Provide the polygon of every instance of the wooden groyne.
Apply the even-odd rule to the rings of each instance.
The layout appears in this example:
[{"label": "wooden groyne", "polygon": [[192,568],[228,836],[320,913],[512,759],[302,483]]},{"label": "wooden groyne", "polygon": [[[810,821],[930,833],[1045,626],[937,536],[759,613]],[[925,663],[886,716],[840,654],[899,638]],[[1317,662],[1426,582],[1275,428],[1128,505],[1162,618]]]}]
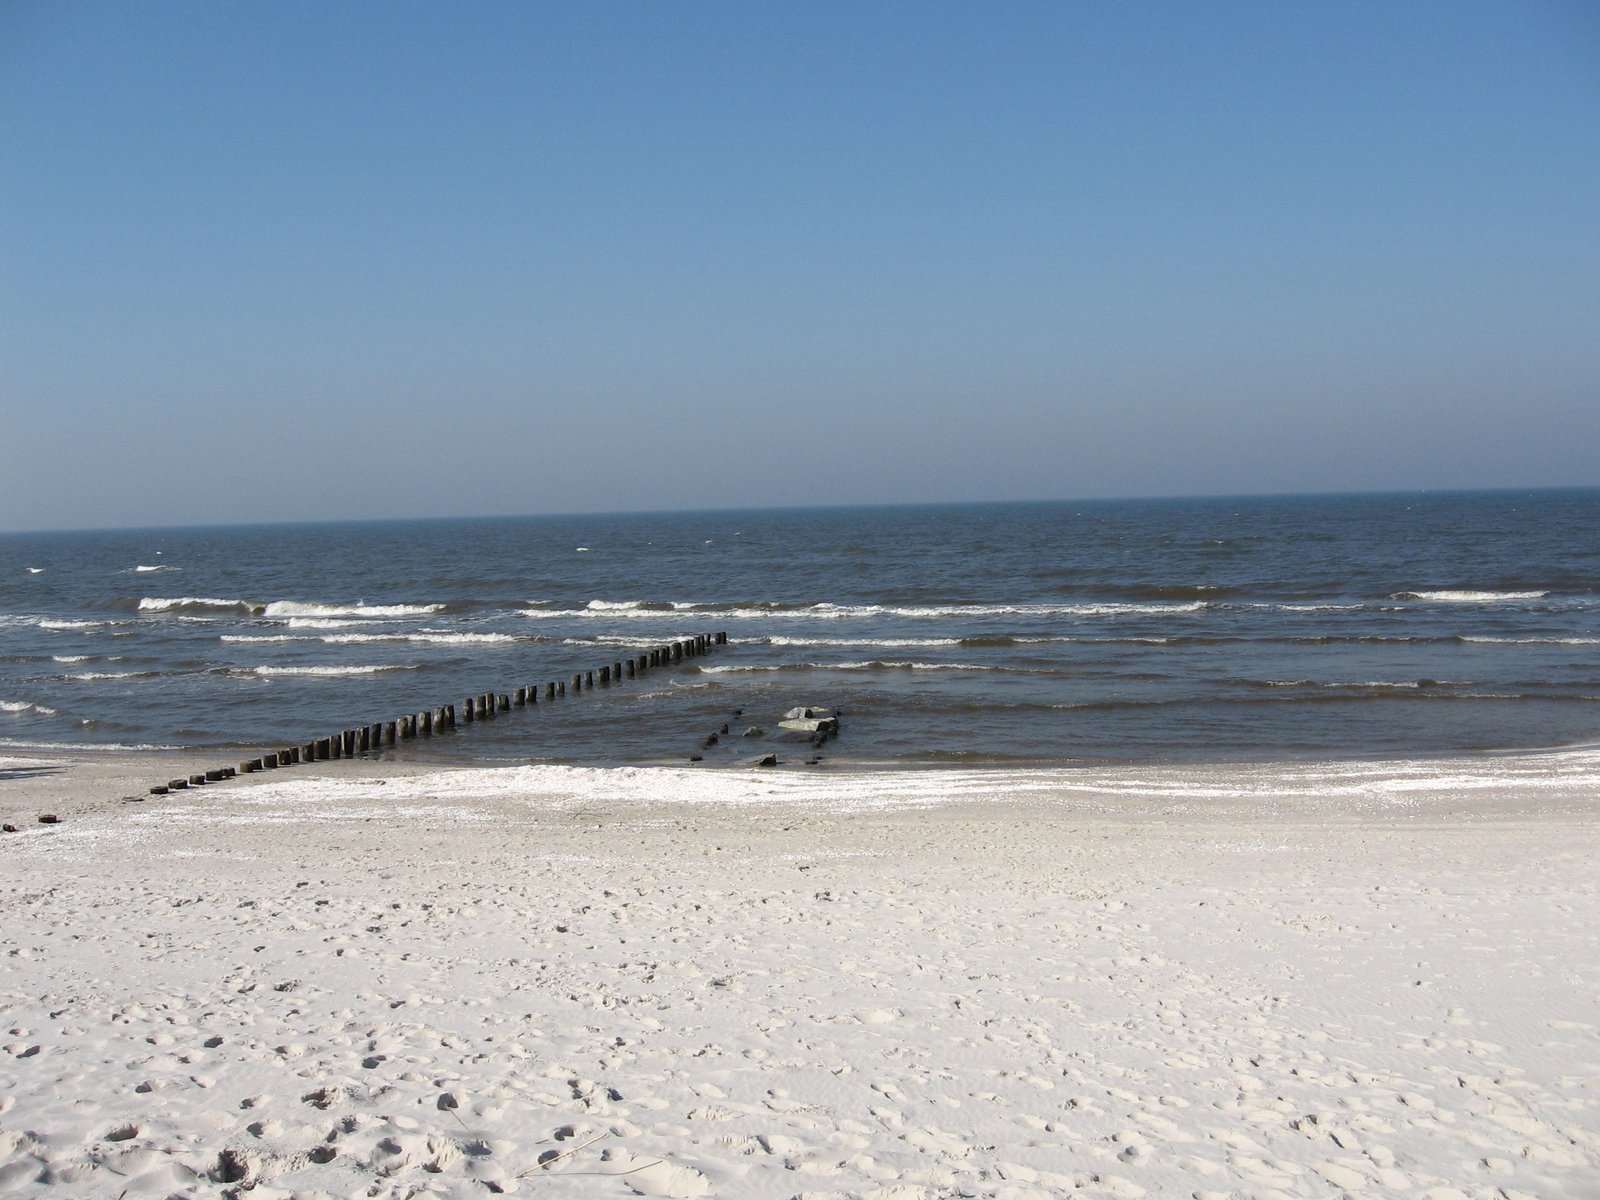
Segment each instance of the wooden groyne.
[{"label": "wooden groyne", "polygon": [[273,750],[230,766],[215,768],[152,786],[149,794],[162,795],[257,772],[286,768],[303,763],[371,756],[405,741],[458,730],[466,725],[537,706],[541,701],[549,703],[598,688],[607,688],[685,660],[709,654],[716,647],[729,644],[726,632],[715,632],[655,646],[630,657],[574,674],[568,679],[521,685],[508,692],[491,691],[467,697],[460,705],[448,703],[390,719],[357,725]]}]

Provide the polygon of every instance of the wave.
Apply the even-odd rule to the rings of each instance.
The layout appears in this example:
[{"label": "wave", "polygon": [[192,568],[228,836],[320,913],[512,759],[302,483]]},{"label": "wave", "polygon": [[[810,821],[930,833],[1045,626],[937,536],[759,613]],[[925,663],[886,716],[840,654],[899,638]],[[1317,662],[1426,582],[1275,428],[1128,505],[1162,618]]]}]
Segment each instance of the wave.
[{"label": "wave", "polygon": [[93,681],[115,679],[125,679],[152,678],[160,676],[162,672],[151,670],[143,671],[107,672],[92,672],[70,673],[59,676],[60,679],[75,681]]},{"label": "wave", "polygon": [[219,641],[226,643],[265,643],[318,642],[331,645],[383,643],[435,644],[440,645],[501,644],[537,642],[548,640],[540,636],[535,636],[477,632],[455,632],[439,630],[426,630],[409,633],[283,634],[239,635],[220,635]]},{"label": "wave", "polygon": [[1500,591],[1454,590],[1447,589],[1431,591],[1407,591],[1395,593],[1389,598],[1400,600],[1416,600],[1441,603],[1495,603],[1544,599],[1550,594],[1546,591]]},{"label": "wave", "polygon": [[1108,587],[1104,585],[1062,584],[1057,590],[1069,593],[1080,593],[1091,590],[1114,591],[1116,595],[1148,600],[1208,600],[1243,594],[1243,589],[1227,585],[1183,584],[1157,584],[1129,583]]},{"label": "wave", "polygon": [[162,564],[160,565],[137,565],[131,569],[131,573],[145,573],[180,570],[180,568],[169,565]]},{"label": "wave", "polygon": [[596,599],[588,602],[585,609],[589,611],[614,613],[619,612],[644,612],[653,613],[679,611],[696,607],[692,604],[664,601],[609,601]]},{"label": "wave", "polygon": [[1014,617],[1036,618],[1043,617],[1129,616],[1146,615],[1169,616],[1200,612],[1209,606],[1204,602],[1173,603],[991,604],[905,605],[880,604],[844,605],[822,602],[786,607],[770,602],[716,606],[686,605],[663,606],[669,602],[591,602],[582,608],[533,608],[517,610],[521,616],[532,618],[636,617],[649,618],[693,616],[705,620],[717,619],[784,618],[843,620],[894,617],[916,619]]},{"label": "wave", "polygon": [[263,605],[246,600],[208,597],[141,597],[136,605],[137,611],[155,613],[194,611],[229,613],[243,615],[259,615],[263,610]]},{"label": "wave", "polygon": [[290,617],[283,623],[289,628],[326,629],[348,628],[370,625],[370,620],[348,618],[344,619],[305,617]]},{"label": "wave", "polygon": [[23,701],[0,700],[0,711],[19,714],[32,712],[41,715],[50,716],[57,715],[58,710],[35,702]]},{"label": "wave", "polygon": [[400,634],[334,634],[323,636],[319,640],[329,644],[353,644],[379,642],[397,642],[446,645],[467,644],[502,644],[545,640],[537,637],[528,637],[499,633],[432,631],[424,631]]},{"label": "wave", "polygon": [[52,661],[63,664],[69,664],[90,661],[99,656],[91,655],[62,655],[58,656],[52,656]]},{"label": "wave", "polygon": [[259,666],[249,669],[248,673],[266,677],[281,676],[301,676],[326,677],[367,675],[395,671],[417,670],[423,664],[382,664],[378,665],[277,666]]},{"label": "wave", "polygon": [[887,648],[924,648],[972,644],[973,640],[950,637],[941,638],[818,638],[770,636],[759,640],[765,644],[776,646],[823,646],[846,647],[864,646]]},{"label": "wave", "polygon": [[823,663],[819,662],[785,663],[754,665],[703,665],[695,668],[701,674],[752,673],[811,671],[872,671],[877,670],[950,671],[1001,674],[1039,674],[1043,672],[1026,668],[962,663],[935,663],[908,661],[867,660],[861,661]]},{"label": "wave", "polygon": [[83,751],[122,753],[183,750],[188,748],[177,745],[142,743],[136,744],[89,742],[63,742],[16,739],[0,739],[0,745],[8,749]]},{"label": "wave", "polygon": [[1302,679],[1296,680],[1239,680],[1234,682],[1253,687],[1287,688],[1360,689],[1379,692],[1392,689],[1412,690],[1429,688],[1481,686],[1477,681],[1443,680],[1428,678],[1414,680],[1322,681]]},{"label": "wave", "polygon": [[111,622],[77,619],[62,619],[46,618],[38,621],[38,627],[43,629],[58,630],[70,630],[96,628],[112,624]]},{"label": "wave", "polygon": [[1507,644],[1516,645],[1600,645],[1600,638],[1592,637],[1529,637],[1462,636],[1452,639],[1465,643]]},{"label": "wave", "polygon": [[31,567],[24,568],[25,573],[34,574],[44,573],[45,568]]},{"label": "wave", "polygon": [[444,609],[442,604],[347,605],[321,604],[292,601],[275,601],[264,603],[249,600],[211,597],[144,597],[137,602],[137,609],[142,612],[161,613],[197,612],[287,618],[348,618],[353,617],[380,618],[430,615]]},{"label": "wave", "polygon": [[319,604],[292,601],[274,601],[264,606],[263,615],[271,617],[330,618],[353,617],[396,617],[429,615],[443,610],[444,604],[341,605]]}]

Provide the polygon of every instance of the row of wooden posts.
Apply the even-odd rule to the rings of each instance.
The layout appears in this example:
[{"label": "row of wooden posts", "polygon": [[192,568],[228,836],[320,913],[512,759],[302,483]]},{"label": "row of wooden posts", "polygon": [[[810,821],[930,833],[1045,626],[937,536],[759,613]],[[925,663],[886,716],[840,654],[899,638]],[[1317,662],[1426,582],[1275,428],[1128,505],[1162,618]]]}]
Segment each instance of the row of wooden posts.
[{"label": "row of wooden posts", "polygon": [[631,679],[650,670],[709,653],[713,647],[728,644],[727,633],[719,632],[665,644],[594,670],[575,673],[568,679],[518,687],[511,693],[488,692],[467,698],[459,708],[454,703],[400,716],[390,721],[361,725],[243,761],[236,767],[216,768],[151,787],[149,793],[158,795],[233,778],[240,775],[311,762],[369,755],[404,741],[457,729],[466,724],[495,718],[497,714],[539,703],[542,691],[545,702]]}]

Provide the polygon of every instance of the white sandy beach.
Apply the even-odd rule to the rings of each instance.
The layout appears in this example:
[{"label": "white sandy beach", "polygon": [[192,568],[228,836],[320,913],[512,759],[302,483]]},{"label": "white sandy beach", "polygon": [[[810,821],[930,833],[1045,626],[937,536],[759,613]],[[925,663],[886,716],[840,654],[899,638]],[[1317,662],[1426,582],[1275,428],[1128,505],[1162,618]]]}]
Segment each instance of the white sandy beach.
[{"label": "white sandy beach", "polygon": [[21,828],[2,837],[0,1194],[51,1196],[584,1196],[855,1197],[1593,1197],[1600,1194],[1600,754],[1572,752],[1427,765],[887,773],[529,768],[436,772],[337,762],[144,799],[147,784],[214,763],[155,758],[0,760],[0,818]]}]

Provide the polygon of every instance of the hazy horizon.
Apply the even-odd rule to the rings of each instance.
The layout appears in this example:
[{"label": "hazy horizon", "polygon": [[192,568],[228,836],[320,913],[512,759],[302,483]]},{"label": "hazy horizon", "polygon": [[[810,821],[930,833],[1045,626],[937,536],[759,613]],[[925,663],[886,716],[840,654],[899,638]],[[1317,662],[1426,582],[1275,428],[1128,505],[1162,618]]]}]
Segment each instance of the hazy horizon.
[{"label": "hazy horizon", "polygon": [[1585,5],[955,4],[472,6],[68,2],[9,4],[0,18],[0,529],[16,531],[879,504],[1571,487],[1600,485],[1600,20]]},{"label": "hazy horizon", "polygon": [[794,505],[782,504],[650,509],[560,510],[490,513],[441,513],[283,520],[199,522],[171,525],[115,525],[54,528],[0,529],[0,536],[159,532],[237,528],[312,526],[356,524],[393,524],[578,519],[705,515],[718,516],[745,513],[824,512],[850,509],[1023,507],[1027,506],[1149,504],[1240,500],[1249,501],[1425,497],[1551,493],[1600,491],[1600,485],[1544,485],[1528,487],[1403,489],[1343,491],[1176,493],[1157,495],[1127,495],[910,500]]}]

